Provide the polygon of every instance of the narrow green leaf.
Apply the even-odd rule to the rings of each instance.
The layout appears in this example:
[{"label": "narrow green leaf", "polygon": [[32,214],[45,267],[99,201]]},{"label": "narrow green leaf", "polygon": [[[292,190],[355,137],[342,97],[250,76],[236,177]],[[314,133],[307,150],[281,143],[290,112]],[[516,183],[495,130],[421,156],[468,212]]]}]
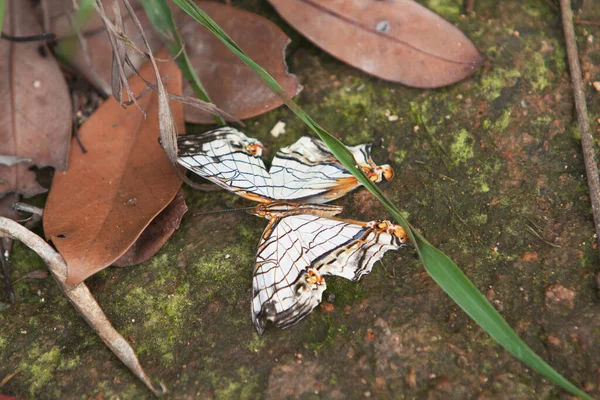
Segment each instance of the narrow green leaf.
[{"label": "narrow green leaf", "polygon": [[59,59],[68,63],[73,59],[77,46],[78,40],[78,36],[85,25],[93,15],[95,0],[79,0],[78,8],[74,14],[72,20],[71,28],[72,34],[59,40],[54,52]]},{"label": "narrow green leaf", "polygon": [[502,317],[448,256],[434,247],[417,232],[416,236],[419,243],[421,258],[427,271],[432,277],[461,308],[489,334],[507,350],[527,365],[568,391],[582,398],[592,400],[589,396],[566,379],[544,361],[514,332]]},{"label": "narrow green leaf", "polygon": [[0,32],[2,32],[3,25],[5,12],[6,4],[6,0],[0,0]]},{"label": "narrow green leaf", "polygon": [[258,75],[268,87],[280,96],[292,111],[322,139],[339,160],[388,210],[406,231],[427,271],[442,288],[470,317],[507,350],[530,367],[568,391],[582,398],[592,400],[592,398],[572,384],[546,363],[514,332],[502,317],[448,256],[431,245],[410,223],[404,219],[399,211],[375,184],[370,181],[361,170],[356,167],[354,159],[344,144],[326,131],[300,108],[282,89],[280,85],[262,68],[248,57],[239,47],[212,19],[190,0],[173,0],[179,7],[214,34]]},{"label": "narrow green leaf", "polygon": [[85,25],[93,15],[95,0],[80,0],[79,3],[78,8],[73,15],[71,26],[71,34],[59,40],[57,45],[54,50],[54,54],[61,60],[68,63],[74,58],[77,45],[79,40],[78,36]]},{"label": "narrow green leaf", "polygon": [[[209,96],[196,73],[195,72],[183,45],[182,41],[170,10],[165,0],[146,0],[141,3],[149,19],[161,34],[171,54],[175,59],[185,79],[189,81],[198,98],[207,102],[212,102]],[[219,117],[213,115],[213,118],[217,124],[224,125],[225,122]]]}]

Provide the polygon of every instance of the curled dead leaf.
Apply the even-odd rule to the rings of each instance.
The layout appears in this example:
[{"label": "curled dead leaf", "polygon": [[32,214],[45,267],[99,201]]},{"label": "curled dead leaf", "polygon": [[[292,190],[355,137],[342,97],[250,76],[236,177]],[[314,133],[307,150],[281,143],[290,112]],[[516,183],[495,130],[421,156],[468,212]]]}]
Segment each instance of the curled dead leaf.
[{"label": "curled dead leaf", "polygon": [[185,200],[185,194],[181,188],[171,203],[158,215],[152,221],[132,246],[117,260],[111,265],[121,267],[131,266],[142,263],[148,260],[158,252],[179,226],[184,215],[188,209]]},{"label": "curled dead leaf", "polygon": [[[16,192],[28,197],[47,191],[35,181],[35,172],[29,169],[34,166],[51,166],[59,170],[66,168],[71,128],[71,103],[68,88],[58,64],[48,52],[39,52],[40,42],[18,43],[0,39],[0,142],[2,146],[1,155],[5,161],[0,166],[0,194],[8,192]],[[13,36],[26,36],[40,33],[42,29],[37,21],[30,1],[16,0],[7,0],[6,5],[6,15],[3,31]],[[19,161],[11,167],[5,160]]]},{"label": "curled dead leaf", "polygon": [[[69,157],[69,168],[66,172],[55,174],[43,217],[44,229],[48,239],[52,241],[66,261],[68,268],[67,285],[76,285],[91,275],[110,265],[122,256],[138,238],[151,221],[172,201],[181,185],[175,170],[158,142],[160,132],[158,114],[158,96],[153,90],[139,99],[138,103],[146,111],[147,119],[134,107],[123,109],[113,97],[108,100],[84,123],[79,132],[79,136],[88,151],[85,155],[77,149]],[[181,73],[174,62],[159,63],[158,68],[167,90],[173,93],[181,93]],[[181,103],[172,101],[171,106],[179,133],[184,131],[183,108]],[[148,62],[139,72],[149,82],[156,82],[152,67]],[[140,93],[146,86],[142,79],[134,77],[128,81],[135,93]],[[165,51],[157,57],[169,57]]]},{"label": "curled dead leaf", "polygon": [[370,74],[388,80],[419,88],[432,88],[444,86],[460,81],[473,73],[482,64],[483,59],[471,41],[457,28],[436,14],[412,0],[379,1],[371,0],[268,0],[281,16],[291,25],[319,47],[343,61]]}]

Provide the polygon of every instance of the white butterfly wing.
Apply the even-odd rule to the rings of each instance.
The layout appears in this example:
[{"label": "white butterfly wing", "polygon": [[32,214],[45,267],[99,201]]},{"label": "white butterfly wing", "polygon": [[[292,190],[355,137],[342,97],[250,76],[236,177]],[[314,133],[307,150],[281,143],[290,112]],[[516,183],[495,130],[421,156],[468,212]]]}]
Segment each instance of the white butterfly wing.
[{"label": "white butterfly wing", "polygon": [[[295,143],[278,151],[271,165],[270,172],[274,187],[274,194],[277,199],[308,202],[319,204],[334,200],[357,188],[360,184],[356,178],[339,162],[322,141],[308,137],[302,137]],[[378,168],[371,159],[370,153],[371,145],[361,145],[353,147],[349,147],[359,167],[368,172]],[[383,166],[387,170],[391,171],[391,167]],[[380,182],[382,178],[378,176],[376,181]],[[394,174],[390,172],[389,177]]]},{"label": "white butterfly wing", "polygon": [[267,202],[273,200],[273,184],[261,158],[263,146],[259,141],[249,138],[241,132],[231,127],[222,127],[199,135],[186,135],[178,138],[178,161],[180,165],[226,189],[248,199],[261,202]]},{"label": "white butterfly wing", "polygon": [[322,275],[329,275],[340,276],[353,281],[358,281],[362,276],[371,272],[373,264],[382,258],[387,250],[395,250],[403,246],[406,242],[406,234],[403,228],[385,221],[362,222],[337,219],[321,218],[310,215],[298,215],[291,218],[289,223],[296,231],[305,247],[305,251],[311,262],[311,266]]},{"label": "white butterfly wing", "polygon": [[297,234],[288,222],[291,217],[271,219],[261,239],[257,253],[255,270],[253,280],[252,321],[258,333],[262,333],[268,320],[278,327],[286,327],[296,323],[307,315],[320,303],[322,294],[326,287],[325,282],[312,284],[308,278],[310,263]]},{"label": "white butterfly wing", "polygon": [[325,218],[307,214],[302,214],[272,220],[266,230],[259,246],[253,284],[253,298],[252,307],[254,325],[260,334],[268,321],[272,321],[276,327],[286,327],[294,324],[307,315],[320,303],[326,284],[321,275],[336,275],[355,281],[372,270],[373,263],[382,258],[386,251],[400,248],[406,241],[406,235],[403,229],[386,221],[374,221],[366,223]]}]

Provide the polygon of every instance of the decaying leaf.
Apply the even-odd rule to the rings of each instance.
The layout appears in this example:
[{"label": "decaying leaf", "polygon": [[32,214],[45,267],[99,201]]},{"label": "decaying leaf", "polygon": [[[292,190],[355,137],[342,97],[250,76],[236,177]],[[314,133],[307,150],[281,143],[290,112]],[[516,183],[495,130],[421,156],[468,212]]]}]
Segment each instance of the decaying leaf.
[{"label": "decaying leaf", "polygon": [[[68,268],[67,285],[76,285],[91,275],[111,264],[127,251],[153,219],[172,201],[181,185],[175,170],[159,144],[158,95],[152,90],[137,101],[147,114],[147,119],[134,107],[123,109],[113,97],[108,100],[80,127],[79,135],[88,152],[84,154],[78,150],[72,152],[69,159],[69,168],[66,172],[55,174],[43,217],[44,229],[48,239],[52,241],[66,261]],[[158,67],[167,90],[177,94],[181,94],[181,73],[174,62],[160,63]],[[184,132],[183,108],[181,103],[172,101],[171,106],[178,130]],[[152,67],[148,62],[140,71],[143,78],[153,83],[157,82]],[[130,84],[135,93],[140,93],[147,85],[137,76],[130,79]],[[167,52],[163,52],[157,57],[165,57]]]},{"label": "decaying leaf", "polygon": [[148,260],[158,252],[179,226],[183,215],[187,212],[188,208],[185,201],[185,193],[180,189],[172,202],[151,222],[132,246],[117,260],[111,265],[122,267],[130,266],[142,263]]},{"label": "decaying leaf", "polygon": [[[240,119],[249,118],[266,112],[283,104],[279,97],[271,92],[251,71],[216,38],[174,5],[172,12],[195,70],[214,103],[223,110]],[[296,95],[302,88],[294,75],[288,73],[285,61],[285,49],[290,40],[275,24],[258,15],[214,2],[197,2],[201,7],[256,61],[275,77],[290,96]],[[98,16],[94,16],[83,31],[89,50],[89,58],[98,77],[93,76],[80,47],[72,63],[88,80],[110,92],[112,54],[110,44]],[[43,0],[45,9],[49,9],[50,26],[61,40],[75,40],[69,36],[69,16],[72,11],[72,4],[65,9],[63,0]],[[159,48],[160,37],[148,21],[146,16],[138,1],[131,1],[141,22],[152,48]],[[187,103],[184,107],[187,122],[195,123],[215,123],[210,113]],[[123,12],[123,21],[127,35],[140,49],[145,50],[141,38],[128,14]],[[114,19],[111,0],[104,0],[103,4],[109,18]],[[127,51],[136,68],[143,59],[133,51]],[[196,97],[188,82],[184,82],[184,95]],[[132,74],[131,68],[127,68],[126,73]]]},{"label": "decaying leaf", "polygon": [[[217,106],[240,119],[250,118],[273,109],[283,104],[282,100],[276,95],[234,54],[217,38],[186,14],[176,20],[188,54],[196,72],[212,100]],[[275,24],[265,18],[255,14],[229,6],[213,2],[197,1],[195,2],[255,61],[268,71],[281,85],[287,94],[291,97],[295,96],[302,88],[295,75],[288,73],[285,61],[285,50],[290,40]],[[213,123],[211,116],[207,112],[185,105],[186,121],[196,123]],[[192,87],[186,82],[184,86],[184,94],[193,95]]]},{"label": "decaying leaf", "polygon": [[431,11],[412,0],[379,1],[371,0],[268,0],[283,18],[311,41],[332,55],[353,66],[377,77],[415,87],[430,88],[445,86],[461,80],[472,74],[484,61],[473,44],[460,30]]},{"label": "decaying leaf", "polygon": [[[57,63],[47,51],[43,56],[38,42],[16,43],[0,39],[0,130],[1,156],[6,160],[12,159],[21,161],[12,166],[0,165],[0,194],[8,192],[18,192],[27,197],[47,191],[35,181],[35,172],[29,170],[33,166],[51,166],[63,171],[66,167],[71,127],[71,108],[68,87]],[[28,0],[8,0],[3,31],[13,36],[27,36],[41,33],[42,29],[33,13],[32,2]]]},{"label": "decaying leaf", "polygon": [[[78,39],[72,31],[70,19],[73,13],[73,1],[55,0],[42,0],[43,8],[51,30],[60,40],[73,41],[76,48],[75,55],[71,63],[76,70],[95,86],[111,94],[112,49],[100,17],[96,12],[87,23],[82,33],[88,49],[87,56],[91,65],[89,65],[86,56]],[[159,36],[151,27],[139,1],[131,1],[144,27],[148,28],[145,33],[153,50],[158,50],[161,46],[161,41]],[[121,5],[124,29],[127,36],[140,50],[145,51],[141,36],[131,18]],[[128,51],[129,58],[137,69],[148,59],[137,51]],[[113,0],[103,0],[102,3],[109,18],[114,21],[115,17],[113,11]],[[134,72],[126,66],[126,71],[130,77]]]}]

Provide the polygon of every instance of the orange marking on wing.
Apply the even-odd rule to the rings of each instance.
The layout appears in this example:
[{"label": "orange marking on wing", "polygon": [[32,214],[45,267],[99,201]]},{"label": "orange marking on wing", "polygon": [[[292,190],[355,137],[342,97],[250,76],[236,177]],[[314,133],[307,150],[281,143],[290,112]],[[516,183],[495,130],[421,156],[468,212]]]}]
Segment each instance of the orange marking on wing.
[{"label": "orange marking on wing", "polygon": [[336,185],[329,192],[325,194],[325,197],[329,199],[336,199],[344,195],[359,186],[359,181],[353,176],[342,178],[336,180]]},{"label": "orange marking on wing", "polygon": [[246,146],[246,151],[251,155],[255,157],[261,157],[263,153],[264,148],[262,145],[258,144],[251,144]]},{"label": "orange marking on wing", "polygon": [[272,202],[272,199],[253,193],[244,191],[236,191],[237,194],[246,199],[262,203],[268,203]]}]

